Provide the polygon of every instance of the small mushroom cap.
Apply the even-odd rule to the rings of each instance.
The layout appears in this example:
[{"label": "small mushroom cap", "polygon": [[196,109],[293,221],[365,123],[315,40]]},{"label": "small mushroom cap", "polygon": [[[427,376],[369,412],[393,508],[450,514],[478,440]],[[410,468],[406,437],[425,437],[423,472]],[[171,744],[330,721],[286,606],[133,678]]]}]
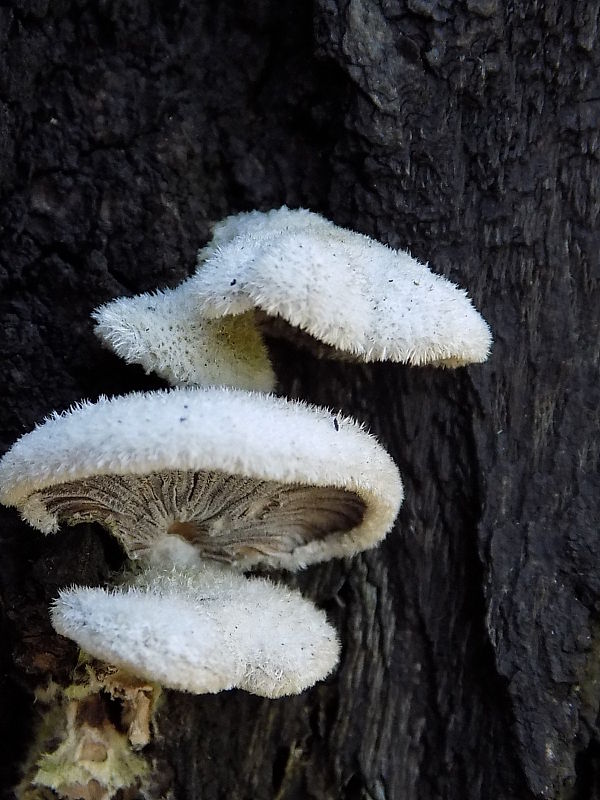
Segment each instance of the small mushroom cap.
[{"label": "small mushroom cap", "polygon": [[78,587],[62,592],[51,611],[52,622],[57,632],[72,639],[84,650],[97,658],[169,688],[200,694],[217,692],[237,687],[257,695],[274,698],[301,692],[330,673],[338,662],[339,645],[335,631],[328,623],[325,614],[298,593],[263,579],[247,578],[228,570],[205,566],[195,570],[145,573],[128,587],[110,591]]},{"label": "small mushroom cap", "polygon": [[143,294],[129,298],[119,298],[98,308],[92,315],[97,323],[94,331],[103,342],[128,363],[140,364],[147,372],[155,372],[174,386],[195,385],[220,385],[251,390],[270,392],[275,386],[275,378],[263,340],[251,313],[210,319],[200,313],[197,303],[189,291],[188,283],[184,283],[176,289]]},{"label": "small mushroom cap", "polygon": [[365,361],[390,360],[419,365],[429,363],[450,366],[485,361],[491,346],[491,331],[464,291],[418,262],[406,252],[394,250],[361,234],[338,227],[317,214],[303,210],[291,210],[285,207],[267,212],[250,212],[233,216],[216,226],[214,238],[199,254],[199,268],[188,284],[205,316],[240,314],[256,308],[271,317],[278,317],[329,346]]},{"label": "small mushroom cap", "polygon": [[52,417],[17,441],[0,461],[0,503],[18,507],[26,520],[46,533],[57,531],[60,521],[98,521],[117,534],[130,556],[146,555],[174,534],[202,556],[226,560],[243,569],[259,564],[294,569],[322,560],[352,554],[375,545],[391,529],[402,499],[402,484],[394,462],[376,440],[352,420],[306,404],[266,395],[217,388],[140,393],[83,404]]}]

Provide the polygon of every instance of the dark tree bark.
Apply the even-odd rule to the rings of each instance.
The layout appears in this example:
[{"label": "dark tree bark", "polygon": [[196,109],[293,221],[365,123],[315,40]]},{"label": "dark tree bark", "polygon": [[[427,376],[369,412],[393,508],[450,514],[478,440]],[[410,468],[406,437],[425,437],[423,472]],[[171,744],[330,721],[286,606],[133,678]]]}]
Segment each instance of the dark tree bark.
[{"label": "dark tree bark", "polygon": [[[600,548],[598,536],[600,99],[599,1],[396,0],[257,0],[251,3],[157,0],[26,0],[0,6],[0,188],[3,411],[0,450],[54,409],[64,409],[78,399],[162,385],[103,350],[91,332],[90,310],[111,297],[176,284],[194,268],[195,250],[207,240],[212,222],[241,209],[303,206],[411,253],[469,290],[496,335],[493,354],[485,365],[456,371],[324,363],[282,344],[275,351],[283,394],[341,408],[365,422],[397,459],[407,493],[396,528],[379,549],[350,561],[322,565],[286,579],[326,609],[344,641],[341,665],[335,676],[298,697],[269,702],[237,691],[199,698],[170,692],[151,753],[177,800],[331,798],[386,800],[600,798]],[[51,674],[64,681],[75,661],[76,649],[50,629],[46,607],[61,587],[74,582],[100,584],[123,560],[117,546],[98,528],[82,525],[45,539],[2,508],[0,576],[2,611],[2,781],[8,798],[35,723],[32,690]]]}]

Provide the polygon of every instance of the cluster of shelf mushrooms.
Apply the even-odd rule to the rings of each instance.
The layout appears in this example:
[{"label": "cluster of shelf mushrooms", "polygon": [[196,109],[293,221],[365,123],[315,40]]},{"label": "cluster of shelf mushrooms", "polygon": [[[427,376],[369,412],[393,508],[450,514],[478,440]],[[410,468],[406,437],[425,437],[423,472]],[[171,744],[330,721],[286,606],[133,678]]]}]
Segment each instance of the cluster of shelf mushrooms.
[{"label": "cluster of shelf mushrooms", "polygon": [[313,212],[283,209],[236,214],[216,225],[212,240],[199,252],[197,272],[177,288],[112,301],[94,312],[97,335],[121,357],[165,378],[174,388],[82,403],[65,413],[55,414],[15,443],[0,461],[0,502],[19,509],[24,520],[45,533],[56,533],[61,523],[99,522],[118,539],[133,566],[127,577],[109,589],[76,587],[63,591],[52,607],[51,618],[57,632],[74,640],[86,653],[142,679],[193,693],[215,692],[236,687],[268,698],[298,693],[330,674],[339,659],[339,638],[322,611],[296,591],[246,573],[256,567],[296,570],[330,558],[349,556],[376,545],[391,530],[404,494],[397,467],[381,445],[354,420],[321,408],[275,396],[277,378],[269,359],[267,339],[281,336],[326,358],[456,366],[485,360],[491,345],[490,330],[463,291],[406,254],[335,225]]}]

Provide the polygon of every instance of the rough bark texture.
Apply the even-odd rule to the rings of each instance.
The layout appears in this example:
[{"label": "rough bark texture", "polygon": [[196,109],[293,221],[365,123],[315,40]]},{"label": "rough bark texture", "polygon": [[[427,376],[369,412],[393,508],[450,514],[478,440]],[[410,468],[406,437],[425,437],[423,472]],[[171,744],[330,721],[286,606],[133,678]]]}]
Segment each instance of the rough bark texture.
[{"label": "rough bark texture", "polygon": [[[495,347],[487,365],[451,372],[393,366],[331,365],[281,344],[276,351],[283,393],[338,407],[366,421],[401,467],[407,496],[395,530],[378,550],[351,561],[315,567],[289,580],[328,610],[344,641],[338,674],[300,697],[271,702],[238,692],[195,698],[171,692],[153,752],[176,800],[331,798],[388,800],[600,798],[600,546],[598,537],[599,183],[600,96],[597,0],[461,0],[260,0],[245,4],[183,0],[29,0],[0,6],[0,192],[3,409],[1,451],[46,414],[84,397],[161,385],[102,350],[92,333],[90,310],[114,296],[175,284],[193,269],[195,251],[208,238],[211,222],[237,210],[302,205],[417,256],[468,289],[495,331]],[[59,679],[72,667],[77,651],[50,630],[46,606],[61,585],[102,582],[122,558],[117,546],[97,528],[81,526],[45,540],[2,508],[0,574],[2,610],[2,784],[9,797],[36,717],[30,692],[52,672]]]}]

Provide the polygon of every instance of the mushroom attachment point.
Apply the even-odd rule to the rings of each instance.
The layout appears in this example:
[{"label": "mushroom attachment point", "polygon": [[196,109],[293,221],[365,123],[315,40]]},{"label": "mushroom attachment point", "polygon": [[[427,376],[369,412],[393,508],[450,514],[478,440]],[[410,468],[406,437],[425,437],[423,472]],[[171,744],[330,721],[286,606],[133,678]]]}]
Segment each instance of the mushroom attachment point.
[{"label": "mushroom attachment point", "polygon": [[298,593],[260,578],[247,578],[213,562],[188,570],[146,571],[125,585],[111,591],[78,587],[63,592],[52,608],[52,621],[57,632],[72,639],[87,653],[126,670],[132,674],[170,688],[199,694],[239,688],[257,695],[273,698],[299,693],[328,675],[337,664],[339,649],[338,637],[321,611]]},{"label": "mushroom attachment point", "polygon": [[396,465],[376,440],[351,419],[299,402],[236,390],[214,388],[141,393],[83,404],[52,417],[16,442],[0,461],[0,502],[18,508],[29,523],[48,534],[57,531],[60,523],[99,522],[115,535],[130,557],[165,563],[193,564],[209,558],[244,570],[259,565],[293,570],[334,557],[350,556],[377,544],[391,528],[402,501],[402,485]]}]

